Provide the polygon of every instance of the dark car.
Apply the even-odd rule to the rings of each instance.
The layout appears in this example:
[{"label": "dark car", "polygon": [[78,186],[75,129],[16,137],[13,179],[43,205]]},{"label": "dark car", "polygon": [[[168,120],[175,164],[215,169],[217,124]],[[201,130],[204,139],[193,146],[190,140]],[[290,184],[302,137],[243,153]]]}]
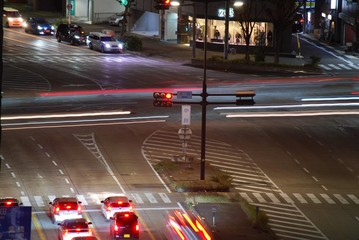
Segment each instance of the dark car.
[{"label": "dark car", "polygon": [[139,239],[139,230],[138,219],[137,215],[133,212],[116,212],[113,217],[111,217],[110,231],[110,235],[111,239]]},{"label": "dark car", "polygon": [[4,198],[0,198],[0,206],[4,206],[8,207],[15,206],[19,206],[23,204],[19,202],[18,199],[10,197],[6,197]]},{"label": "dark car", "polygon": [[86,44],[86,37],[84,29],[80,26],[76,24],[60,24],[57,29],[56,34],[56,38],[58,42],[59,42],[63,41],[68,42],[73,45],[81,45]]},{"label": "dark car", "polygon": [[54,35],[55,31],[54,26],[47,21],[46,19],[39,17],[31,17],[27,19],[27,20],[23,25],[24,29],[26,33],[32,33],[40,35]]}]

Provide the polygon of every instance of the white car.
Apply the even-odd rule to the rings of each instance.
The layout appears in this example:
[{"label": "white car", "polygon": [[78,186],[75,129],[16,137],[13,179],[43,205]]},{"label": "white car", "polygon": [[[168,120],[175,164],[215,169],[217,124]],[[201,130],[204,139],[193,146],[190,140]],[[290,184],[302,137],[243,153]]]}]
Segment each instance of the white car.
[{"label": "white car", "polygon": [[69,219],[65,220],[61,223],[58,223],[59,227],[58,232],[58,239],[65,240],[71,240],[78,237],[92,237],[93,235],[92,229],[88,226],[92,224],[92,223],[83,218],[79,219]]},{"label": "white car", "polygon": [[109,24],[115,26],[121,26],[123,18],[124,18],[123,13],[119,13],[121,14],[116,14],[110,17],[109,20]]},{"label": "white car", "polygon": [[54,224],[55,223],[60,223],[66,219],[76,219],[83,218],[81,205],[81,201],[78,201],[76,198],[72,197],[62,197],[60,198],[56,198],[51,202],[49,202],[50,208],[50,216]]},{"label": "white car", "polygon": [[87,43],[90,49],[97,50],[99,50],[104,53],[105,52],[116,52],[123,53],[123,44],[117,41],[113,36],[99,32],[90,32],[90,33],[87,39]]},{"label": "white car", "polygon": [[125,196],[110,196],[106,198],[107,199],[101,201],[101,210],[106,220],[109,221],[112,216],[113,218],[114,213],[119,212],[131,212],[133,211],[133,207],[131,206],[132,200],[130,200]]}]

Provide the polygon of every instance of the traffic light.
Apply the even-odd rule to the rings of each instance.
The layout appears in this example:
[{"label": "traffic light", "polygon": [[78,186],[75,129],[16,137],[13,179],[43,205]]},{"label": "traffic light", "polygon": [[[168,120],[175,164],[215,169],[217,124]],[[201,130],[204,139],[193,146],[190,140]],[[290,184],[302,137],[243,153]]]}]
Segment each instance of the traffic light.
[{"label": "traffic light", "polygon": [[246,90],[242,91],[236,91],[236,93],[235,93],[237,98],[236,103],[236,105],[254,105],[255,103],[254,98],[255,94],[256,96],[255,91],[251,90]]},{"label": "traffic light", "polygon": [[156,3],[155,8],[158,10],[165,10],[169,9],[169,8],[171,5],[171,0],[156,0]]},{"label": "traffic light", "polygon": [[127,6],[129,4],[129,0],[116,0],[119,1],[120,4],[124,6]]},{"label": "traffic light", "polygon": [[154,91],[153,96],[155,99],[153,103],[153,106],[158,107],[172,107],[173,103],[172,101],[173,95],[172,93],[166,92],[155,92]]}]

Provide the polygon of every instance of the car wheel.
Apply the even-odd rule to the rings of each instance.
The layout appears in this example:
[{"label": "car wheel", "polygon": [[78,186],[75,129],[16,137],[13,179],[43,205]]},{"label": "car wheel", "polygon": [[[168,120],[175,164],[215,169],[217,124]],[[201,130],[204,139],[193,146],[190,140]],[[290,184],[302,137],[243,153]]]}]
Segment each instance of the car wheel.
[{"label": "car wheel", "polygon": [[89,44],[89,49],[93,50],[93,46],[91,42]]},{"label": "car wheel", "polygon": [[57,42],[61,42],[61,40],[60,36],[57,36]]},{"label": "car wheel", "polygon": [[101,46],[101,52],[104,53],[105,53],[105,50],[103,46]]}]

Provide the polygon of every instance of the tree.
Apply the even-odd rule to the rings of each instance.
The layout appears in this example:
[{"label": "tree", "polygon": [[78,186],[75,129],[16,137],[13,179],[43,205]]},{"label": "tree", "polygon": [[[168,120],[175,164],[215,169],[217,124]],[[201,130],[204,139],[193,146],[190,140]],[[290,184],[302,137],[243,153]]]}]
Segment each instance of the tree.
[{"label": "tree", "polygon": [[122,36],[126,33],[127,27],[127,19],[130,15],[130,10],[133,5],[135,5],[135,0],[115,0],[117,1],[126,8],[125,9],[123,16],[123,19],[121,21],[122,25],[120,31],[121,36]]},{"label": "tree", "polygon": [[244,2],[244,4],[240,7],[236,13],[236,18],[237,18],[243,32],[238,34],[242,34],[246,44],[245,57],[245,61],[250,61],[250,54],[249,47],[251,36],[253,32],[256,23],[255,21],[255,17],[257,16],[261,16],[264,12],[264,6],[261,2],[263,1],[255,0],[249,0]]},{"label": "tree", "polygon": [[274,34],[274,44],[275,50],[274,63],[279,64],[279,54],[282,49],[281,49],[283,42],[283,33],[291,27],[298,10],[303,4],[303,2],[296,4],[296,0],[268,0],[266,7],[266,14],[268,15],[269,19],[273,24],[274,31],[273,36]]}]

